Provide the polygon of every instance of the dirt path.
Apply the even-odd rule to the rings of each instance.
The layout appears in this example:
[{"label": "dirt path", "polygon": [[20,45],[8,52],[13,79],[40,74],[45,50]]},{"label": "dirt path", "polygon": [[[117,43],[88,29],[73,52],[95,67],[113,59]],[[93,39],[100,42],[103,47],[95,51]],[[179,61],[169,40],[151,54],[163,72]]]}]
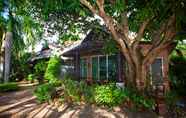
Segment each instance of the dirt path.
[{"label": "dirt path", "polygon": [[125,111],[118,108],[114,109],[116,110],[109,111],[108,109],[104,109],[89,105],[78,105],[70,106],[66,104],[60,105],[55,103],[51,104],[50,105],[46,103],[44,104],[39,104],[36,99],[32,94],[33,90],[33,87],[27,87],[27,84],[22,90],[14,92],[2,94],[0,94],[0,118],[156,118],[156,114],[148,112],[144,113],[136,112],[136,113],[125,110],[127,112],[122,112]]}]

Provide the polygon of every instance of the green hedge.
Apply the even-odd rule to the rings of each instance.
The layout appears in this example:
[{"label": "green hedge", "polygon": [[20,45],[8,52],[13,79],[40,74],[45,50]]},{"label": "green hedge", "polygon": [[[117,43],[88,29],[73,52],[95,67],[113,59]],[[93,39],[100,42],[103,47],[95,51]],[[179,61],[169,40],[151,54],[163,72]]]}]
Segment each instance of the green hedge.
[{"label": "green hedge", "polygon": [[0,92],[3,92],[14,91],[18,90],[19,87],[18,87],[17,83],[2,83],[4,84],[0,84]]}]

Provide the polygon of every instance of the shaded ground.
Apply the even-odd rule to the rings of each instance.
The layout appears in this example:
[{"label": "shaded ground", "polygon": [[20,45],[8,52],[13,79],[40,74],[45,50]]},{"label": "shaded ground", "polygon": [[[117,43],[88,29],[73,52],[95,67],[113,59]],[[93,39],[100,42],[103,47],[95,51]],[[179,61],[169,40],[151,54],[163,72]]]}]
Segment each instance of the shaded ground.
[{"label": "shaded ground", "polygon": [[76,106],[71,105],[63,104],[65,105],[60,105],[54,102],[55,103],[50,104],[50,105],[46,103],[42,104],[39,104],[36,99],[32,94],[33,90],[34,87],[29,87],[28,84],[22,84],[21,82],[21,86],[24,86],[20,91],[1,94],[0,95],[0,118],[156,118],[156,114],[149,112],[130,112],[126,109],[124,113],[122,109],[116,108],[115,109],[115,110],[110,111],[107,109],[99,108],[94,106],[88,105],[74,105]]}]

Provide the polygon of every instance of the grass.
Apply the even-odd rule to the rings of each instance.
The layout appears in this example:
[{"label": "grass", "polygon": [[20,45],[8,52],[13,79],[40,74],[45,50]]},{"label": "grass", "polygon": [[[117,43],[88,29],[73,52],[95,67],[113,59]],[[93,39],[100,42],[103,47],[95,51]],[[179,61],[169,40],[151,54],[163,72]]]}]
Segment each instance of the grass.
[{"label": "grass", "polygon": [[15,91],[19,89],[18,84],[13,82],[9,82],[11,83],[4,83],[0,84],[0,92],[4,92]]}]

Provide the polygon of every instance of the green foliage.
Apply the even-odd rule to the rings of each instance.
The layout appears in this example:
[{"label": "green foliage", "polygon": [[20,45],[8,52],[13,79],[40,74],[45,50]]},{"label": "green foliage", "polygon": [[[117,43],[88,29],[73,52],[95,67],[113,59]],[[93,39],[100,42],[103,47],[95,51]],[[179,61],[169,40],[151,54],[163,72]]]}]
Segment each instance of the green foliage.
[{"label": "green foliage", "polygon": [[69,102],[73,102],[71,101],[76,102],[80,102],[80,98],[81,100],[80,96],[79,89],[77,82],[69,78],[65,78],[63,81],[64,95],[65,100]]},{"label": "green foliage", "polygon": [[34,74],[29,74],[27,78],[27,80],[31,82],[31,83],[34,82],[35,76]]},{"label": "green foliage", "polygon": [[140,94],[136,91],[128,88],[121,89],[116,87],[115,84],[109,84],[105,85],[97,86],[95,89],[95,100],[97,104],[99,104],[109,106],[115,106],[120,105],[126,102],[131,101],[133,105],[133,110],[134,108],[136,109],[143,108],[150,109],[154,109],[155,107],[155,102],[152,98],[146,97],[145,96]]},{"label": "green foliage", "polygon": [[115,41],[111,39],[108,40],[107,41],[106,39],[105,44],[103,48],[103,52],[107,54],[115,54],[119,52],[119,50]]},{"label": "green foliage", "polygon": [[0,92],[3,92],[14,91],[18,90],[19,87],[18,87],[17,83],[2,83],[4,84],[0,84]]},{"label": "green foliage", "polygon": [[172,107],[176,105],[176,103],[178,100],[178,96],[176,92],[174,91],[170,91],[166,93],[165,95],[166,105],[167,103],[168,107]]},{"label": "green foliage", "polygon": [[73,78],[71,77],[67,75],[67,77],[66,75],[62,81],[63,92],[63,96],[61,96],[61,101],[65,101],[70,103],[72,102],[76,103],[81,101],[89,103],[94,103],[94,88],[93,86],[89,86],[83,81],[78,82],[71,79]]},{"label": "green foliage", "polygon": [[34,94],[40,102],[45,102],[51,100],[53,96],[52,96],[55,92],[55,86],[54,88],[53,84],[47,83],[45,84],[40,85],[35,89]]},{"label": "green foliage", "polygon": [[95,102],[94,95],[94,91],[95,85],[89,86],[91,85],[89,85],[84,81],[80,81],[79,86],[79,91],[81,92],[79,92],[81,96],[81,100],[86,102],[89,103],[94,103]]},{"label": "green foliage", "polygon": [[[80,39],[81,38],[77,35],[73,35],[72,33],[65,33],[67,34],[62,34],[64,35],[60,36],[60,40],[59,40],[62,45],[65,41],[71,40],[72,41],[76,41]],[[76,33],[76,31],[72,31],[75,33]],[[73,27],[73,29],[74,29],[74,28]]]},{"label": "green foliage", "polygon": [[57,81],[58,77],[59,79],[60,70],[61,62],[60,58],[56,57],[51,57],[53,58],[49,58],[51,59],[49,60],[47,68],[44,76],[46,80],[47,80],[51,83]]},{"label": "green foliage", "polygon": [[115,106],[120,104],[126,100],[127,98],[127,96],[125,92],[123,91],[121,90],[123,89],[119,89],[114,85],[116,84],[109,84],[107,85],[96,86],[95,89],[95,100],[97,104],[105,105],[110,106]]},{"label": "green foliage", "polygon": [[144,96],[136,94],[134,94],[130,96],[130,98],[134,104],[135,107],[137,108],[141,108],[154,109],[155,107],[155,103],[154,99],[146,97],[146,99]]},{"label": "green foliage", "polygon": [[31,54],[29,53],[22,53],[24,54],[20,54],[20,56],[17,56],[13,55],[12,58],[11,57],[13,63],[12,64],[12,73],[10,79],[11,81],[15,81],[16,79],[21,80],[25,78],[27,78],[28,74],[32,73],[31,72],[31,68],[29,67],[28,60],[31,56]]},{"label": "green foliage", "polygon": [[178,104],[180,102],[180,98],[176,91],[170,91],[165,94],[165,98],[167,106],[169,116],[177,118],[183,118],[186,114],[185,109],[182,107],[178,106],[177,102]]},{"label": "green foliage", "polygon": [[35,73],[38,75],[43,75],[46,70],[47,66],[47,62],[44,60],[42,60],[38,62],[34,67]]},{"label": "green foliage", "polygon": [[186,78],[185,80],[186,76],[186,57],[182,56],[173,56],[171,57],[170,72],[170,78],[172,86],[175,91],[177,91],[178,94],[182,96],[185,96],[186,94],[185,90],[184,90],[186,87]]},{"label": "green foliage", "polygon": [[[116,83],[112,83],[104,85],[99,85],[95,84],[93,85],[89,85],[84,81],[82,81],[78,82],[73,80],[72,77],[68,76],[65,76],[61,82],[60,80],[60,84],[62,88],[62,92],[60,97],[60,101],[62,102],[75,103],[85,102],[90,104],[94,104],[108,106],[110,107],[115,106],[121,105],[126,103],[130,101],[136,109],[142,108],[153,109],[154,109],[155,105],[155,103],[153,99],[139,94],[139,93],[131,89],[125,88],[117,88],[115,84]],[[51,98],[50,96],[46,98]]]}]

